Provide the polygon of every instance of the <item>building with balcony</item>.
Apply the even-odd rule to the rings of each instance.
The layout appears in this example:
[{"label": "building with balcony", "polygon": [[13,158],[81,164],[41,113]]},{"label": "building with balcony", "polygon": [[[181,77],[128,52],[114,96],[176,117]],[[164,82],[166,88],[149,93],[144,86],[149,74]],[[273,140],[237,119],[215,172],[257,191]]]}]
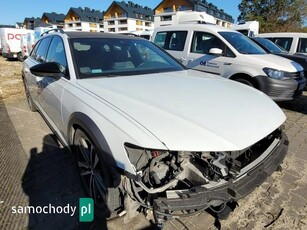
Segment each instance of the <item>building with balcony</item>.
[{"label": "building with balcony", "polygon": [[71,7],[66,15],[64,19],[64,24],[65,24],[64,28],[67,30],[78,31],[98,32],[102,32],[104,31],[103,22],[103,12],[85,7],[84,9],[80,7],[79,8],[75,8]]},{"label": "building with balcony", "polygon": [[225,13],[223,9],[219,9],[213,4],[209,3],[205,0],[164,0],[158,4],[158,6],[154,10],[154,23],[155,27],[166,25],[172,25],[175,20],[177,16],[177,12],[186,11],[191,11],[204,12],[209,15],[213,16],[216,24],[228,28],[235,22],[231,15]]},{"label": "building with balcony", "polygon": [[47,24],[49,24],[58,28],[64,28],[64,23],[65,15],[63,14],[59,14],[54,12],[50,13],[45,13],[47,12],[43,13],[42,18],[41,16],[41,21]]},{"label": "building with balcony", "polygon": [[30,17],[26,17],[24,20],[23,24],[23,28],[26,29],[28,29],[33,30],[36,26],[38,24],[41,22],[40,18],[31,17],[30,19]]},{"label": "building with balcony", "polygon": [[132,3],[130,1],[126,3],[125,1],[120,2],[114,1],[109,7],[106,11],[104,15],[104,26],[105,32],[113,32],[120,33],[136,31],[141,31],[152,30],[154,27],[153,19],[154,20],[153,14],[153,10],[147,7],[143,7],[137,4]]}]

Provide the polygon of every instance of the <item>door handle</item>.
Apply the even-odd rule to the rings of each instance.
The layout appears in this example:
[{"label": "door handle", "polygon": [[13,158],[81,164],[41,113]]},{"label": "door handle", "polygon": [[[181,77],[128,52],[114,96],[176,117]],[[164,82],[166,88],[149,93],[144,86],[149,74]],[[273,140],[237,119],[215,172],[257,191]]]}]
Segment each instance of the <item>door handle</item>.
[{"label": "door handle", "polygon": [[224,65],[231,65],[232,63],[225,62]]}]

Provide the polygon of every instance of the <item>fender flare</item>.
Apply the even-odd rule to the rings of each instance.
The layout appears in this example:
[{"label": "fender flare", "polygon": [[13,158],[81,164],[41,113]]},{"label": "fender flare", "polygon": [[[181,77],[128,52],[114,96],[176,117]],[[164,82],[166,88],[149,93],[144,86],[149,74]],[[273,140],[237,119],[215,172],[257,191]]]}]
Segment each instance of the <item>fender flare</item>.
[{"label": "fender flare", "polygon": [[104,136],[101,131],[90,117],[85,114],[80,112],[76,112],[71,115],[68,124],[67,129],[69,145],[72,153],[74,149],[73,142],[74,134],[76,129],[80,129],[87,134],[89,138],[93,141],[101,153],[101,156],[106,165],[109,167],[113,180],[113,184],[116,188],[120,182],[120,176],[118,172],[120,171],[113,156],[109,146]]}]

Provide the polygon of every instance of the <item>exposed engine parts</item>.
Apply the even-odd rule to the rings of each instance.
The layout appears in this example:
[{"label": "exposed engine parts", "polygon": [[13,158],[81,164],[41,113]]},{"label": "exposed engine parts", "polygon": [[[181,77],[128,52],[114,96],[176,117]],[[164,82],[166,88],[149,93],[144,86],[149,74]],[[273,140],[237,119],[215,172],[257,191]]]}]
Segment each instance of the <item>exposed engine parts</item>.
[{"label": "exposed engine parts", "polygon": [[[160,218],[168,215],[177,210],[189,213],[210,208],[219,207],[223,207],[230,202],[234,202],[240,197],[247,194],[252,187],[238,184],[239,187],[231,185],[240,178],[246,178],[241,180],[246,180],[250,182],[249,176],[244,176],[248,172],[254,169],[262,161],[269,156],[273,149],[280,145],[282,137],[282,131],[277,129],[265,138],[248,148],[238,151],[204,152],[180,151],[150,150],[126,145],[128,156],[136,171],[138,176],[138,180],[126,179],[122,186],[130,197],[142,207],[146,209],[154,209],[154,214]],[[261,170],[254,170],[253,180],[251,183],[256,185],[262,183],[266,173]],[[275,170],[275,165],[266,166],[266,170]],[[272,161],[280,159],[275,155]],[[287,141],[282,144],[286,145]]]},{"label": "exposed engine parts", "polygon": [[232,157],[228,152],[178,152],[156,151],[145,150],[145,155],[143,151],[142,157],[148,159],[147,164],[140,164],[146,160],[139,159],[136,165],[138,166],[137,171],[141,171],[141,176],[142,180],[140,184],[145,186],[149,189],[155,189],[165,185],[173,180],[176,180],[176,184],[172,183],[164,189],[172,187],[174,189],[186,189],[194,186],[205,185],[213,181],[217,182],[222,179],[228,180],[235,177],[240,171],[241,163],[232,158]]}]

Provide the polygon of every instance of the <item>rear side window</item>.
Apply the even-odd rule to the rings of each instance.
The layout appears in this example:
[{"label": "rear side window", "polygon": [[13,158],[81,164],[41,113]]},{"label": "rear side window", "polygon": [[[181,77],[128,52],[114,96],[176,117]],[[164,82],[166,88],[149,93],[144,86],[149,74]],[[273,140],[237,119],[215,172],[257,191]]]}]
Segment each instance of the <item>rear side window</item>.
[{"label": "rear side window", "polygon": [[154,42],[155,44],[163,48],[164,48],[167,34],[167,32],[158,32],[156,35]]},{"label": "rear side window", "polygon": [[302,53],[307,53],[307,38],[300,38],[299,41],[298,45],[297,52]]},{"label": "rear side window", "polygon": [[187,31],[171,31],[169,32],[158,32],[155,38],[154,43],[158,45],[166,50],[183,51],[184,49],[186,39],[187,35]]},{"label": "rear side window", "polygon": [[288,51],[290,50],[293,39],[294,38],[272,38],[271,40],[276,44],[284,49]]},{"label": "rear side window", "polygon": [[39,62],[45,62],[47,59],[47,55],[48,49],[51,39],[51,37],[47,37],[43,39],[42,39],[39,44],[38,43],[36,48],[35,46],[35,50],[31,53],[31,57],[38,61]]}]

